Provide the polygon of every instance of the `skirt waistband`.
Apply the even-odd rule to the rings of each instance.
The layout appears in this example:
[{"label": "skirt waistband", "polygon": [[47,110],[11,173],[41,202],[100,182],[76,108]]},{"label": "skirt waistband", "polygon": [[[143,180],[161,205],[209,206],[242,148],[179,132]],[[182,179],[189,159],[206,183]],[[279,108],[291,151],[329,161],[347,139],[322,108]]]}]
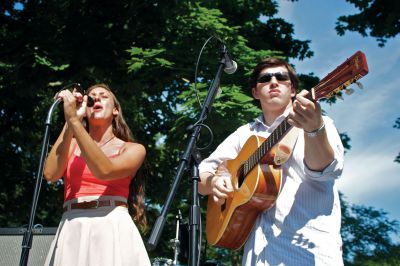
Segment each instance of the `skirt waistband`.
[{"label": "skirt waistband", "polygon": [[119,206],[128,207],[127,200],[127,199],[122,197],[116,196],[92,196],[88,197],[84,197],[72,199],[65,202],[64,201],[63,208],[63,212],[75,209],[96,209],[100,207],[114,207]]}]

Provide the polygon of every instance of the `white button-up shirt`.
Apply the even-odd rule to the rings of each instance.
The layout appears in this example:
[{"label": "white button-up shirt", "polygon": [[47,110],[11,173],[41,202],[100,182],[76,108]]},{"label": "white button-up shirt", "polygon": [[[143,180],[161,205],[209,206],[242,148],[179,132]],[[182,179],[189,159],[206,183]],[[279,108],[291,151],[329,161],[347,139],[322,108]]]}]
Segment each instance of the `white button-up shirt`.
[{"label": "white button-up shirt", "polygon": [[[341,140],[333,121],[329,117],[323,116],[329,142],[334,151],[335,157],[334,161],[321,172],[312,171],[304,163],[304,135],[301,129],[291,156],[282,167],[282,188],[275,205],[259,216],[245,245],[242,265],[343,265],[342,254],[342,242],[340,234],[341,212],[338,192],[335,181],[341,174],[343,167],[343,156],[344,152]],[[262,115],[254,121],[240,127],[220,144],[212,154],[199,165],[200,172],[206,172],[215,173],[217,168],[224,160],[236,158],[247,139],[252,135],[256,135],[267,138],[280,123],[285,119],[285,115],[279,116],[271,126],[264,124]]]}]

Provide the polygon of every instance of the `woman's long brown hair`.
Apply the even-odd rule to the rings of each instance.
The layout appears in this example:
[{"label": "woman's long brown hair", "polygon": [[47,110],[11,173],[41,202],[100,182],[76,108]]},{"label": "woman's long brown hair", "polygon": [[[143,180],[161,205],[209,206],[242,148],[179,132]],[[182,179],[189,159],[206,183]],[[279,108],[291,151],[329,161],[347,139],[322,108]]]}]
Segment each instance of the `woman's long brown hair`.
[{"label": "woman's long brown hair", "polygon": [[[142,232],[145,232],[147,228],[147,219],[145,211],[145,197],[143,181],[144,178],[142,166],[132,178],[130,183],[128,200],[129,212],[135,222],[139,227]],[[126,122],[123,116],[121,105],[112,91],[106,84],[95,84],[88,89],[86,93],[88,94],[93,89],[99,87],[103,88],[109,91],[114,101],[115,108],[119,111],[118,115],[114,116],[112,124],[113,134],[118,138],[124,141],[129,142],[137,143],[133,136],[131,131]]]}]

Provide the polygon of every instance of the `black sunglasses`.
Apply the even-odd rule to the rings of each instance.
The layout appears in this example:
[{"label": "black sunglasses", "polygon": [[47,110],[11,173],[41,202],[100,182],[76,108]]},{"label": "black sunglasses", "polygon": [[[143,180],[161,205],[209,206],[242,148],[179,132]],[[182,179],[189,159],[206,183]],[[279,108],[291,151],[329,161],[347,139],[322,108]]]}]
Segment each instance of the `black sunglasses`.
[{"label": "black sunglasses", "polygon": [[258,83],[263,83],[270,82],[273,76],[279,81],[288,81],[290,80],[289,73],[287,72],[276,72],[274,73],[266,73],[259,77],[257,80]]}]

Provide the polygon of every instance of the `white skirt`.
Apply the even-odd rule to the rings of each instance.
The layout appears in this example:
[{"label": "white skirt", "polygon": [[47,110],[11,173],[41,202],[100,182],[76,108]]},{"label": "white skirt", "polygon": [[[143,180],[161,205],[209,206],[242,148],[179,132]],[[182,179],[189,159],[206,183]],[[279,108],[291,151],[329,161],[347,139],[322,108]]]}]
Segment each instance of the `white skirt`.
[{"label": "white skirt", "polygon": [[[128,212],[126,207],[119,206],[117,207],[100,207],[96,209],[75,209],[64,212],[56,234],[46,259],[45,265],[68,266],[87,266],[91,265],[96,266],[106,266],[145,265],[150,265],[150,261],[140,234]],[[115,197],[101,197],[101,199],[115,199]],[[85,201],[94,199],[93,197],[87,198],[85,197]],[[79,202],[83,200],[80,197]]]}]

